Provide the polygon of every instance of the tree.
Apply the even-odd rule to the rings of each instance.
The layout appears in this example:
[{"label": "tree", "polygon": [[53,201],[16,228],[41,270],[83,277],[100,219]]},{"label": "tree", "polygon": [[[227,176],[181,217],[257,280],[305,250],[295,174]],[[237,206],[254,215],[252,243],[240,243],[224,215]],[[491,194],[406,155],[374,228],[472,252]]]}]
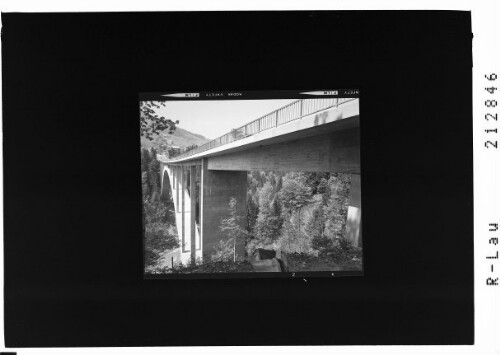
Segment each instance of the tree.
[{"label": "tree", "polygon": [[332,240],[325,235],[325,225],[324,210],[323,212],[324,205],[321,204],[315,208],[309,221],[306,226],[306,230],[307,234],[311,237],[311,247],[316,250],[318,250],[322,254],[326,253],[332,246]]},{"label": "tree", "polygon": [[303,174],[305,178],[305,184],[311,188],[312,192],[312,194],[323,193],[320,189],[321,181],[324,180],[328,180],[330,173],[324,172],[309,172],[307,173],[303,173]]},{"label": "tree", "polygon": [[253,231],[258,217],[259,211],[259,207],[250,193],[248,194],[247,195],[247,230],[251,235]]},{"label": "tree", "polygon": [[179,244],[175,227],[167,222],[168,216],[167,217],[168,209],[162,202],[149,201],[145,200],[143,205],[144,209],[145,255],[145,261],[147,268],[155,265],[161,257],[161,254],[165,251],[179,247]]},{"label": "tree", "polygon": [[344,250],[349,247],[347,242],[346,244],[345,231],[347,216],[347,211],[349,199],[350,183],[351,178],[349,174],[332,174],[328,182],[329,188],[327,204],[324,206],[325,234],[332,239],[336,240]]},{"label": "tree", "polygon": [[301,223],[300,213],[301,215],[301,209],[311,201],[312,190],[306,183],[306,179],[304,175],[299,173],[288,173],[283,179],[283,187],[279,193],[279,197],[283,207],[283,210],[289,214],[291,214],[297,211],[299,216],[298,221],[298,231],[300,235]]},{"label": "tree", "polygon": [[313,238],[319,236],[324,236],[324,228],[325,222],[323,210],[323,206],[321,205],[315,208],[312,213],[311,217],[306,225],[305,230],[308,235]]},{"label": "tree", "polygon": [[141,148],[141,170],[142,172],[147,171],[148,167],[148,165],[151,159],[150,154],[148,150],[144,148]]},{"label": "tree", "polygon": [[280,237],[282,223],[281,210],[273,187],[270,181],[266,181],[263,187],[259,190],[258,197],[259,205],[257,217],[254,230],[255,232],[252,241],[247,245],[247,249],[251,254],[257,247],[265,247],[271,245]]},{"label": "tree", "polygon": [[148,181],[148,175],[147,171],[145,171],[141,173],[142,190],[142,194],[143,200],[148,200],[150,195],[150,189]]},{"label": "tree", "polygon": [[180,149],[175,149],[171,147],[168,147],[167,150],[168,157],[171,159],[181,154]]},{"label": "tree", "polygon": [[275,192],[278,193],[279,193],[279,192],[282,188],[282,179],[281,175],[278,175],[276,179]]},{"label": "tree", "polygon": [[156,135],[163,131],[168,129],[168,133],[171,134],[175,131],[176,126],[174,126],[180,122],[178,121],[173,121],[157,114],[156,110],[157,110],[165,106],[165,102],[161,101],[140,101],[140,129],[141,135],[149,140],[153,140],[153,135]]},{"label": "tree", "polygon": [[192,150],[193,150],[199,146],[196,144],[192,144],[188,146],[184,149],[184,152],[188,152]]},{"label": "tree", "polygon": [[154,200],[159,199],[160,195],[161,184],[160,169],[160,162],[156,158],[156,154],[153,148],[152,151],[152,156],[151,160],[148,165],[148,171],[149,183],[151,190],[151,198]]},{"label": "tree", "polygon": [[322,177],[317,187],[317,193],[322,194],[323,194],[327,191],[328,187],[328,179],[323,177]]},{"label": "tree", "polygon": [[276,186],[276,178],[274,173],[273,172],[269,172],[268,175],[267,181],[271,184],[271,187],[272,185],[274,189]]},{"label": "tree", "polygon": [[234,246],[232,240],[228,239],[229,240],[220,240],[218,245],[213,249],[215,249],[215,253],[211,256],[211,261],[228,262],[232,260],[232,259],[235,260],[234,253]]},{"label": "tree", "polygon": [[236,243],[239,241],[243,241],[247,238],[248,233],[241,225],[242,216],[238,215],[237,210],[237,201],[235,197],[231,197],[229,204],[229,212],[230,216],[227,218],[222,220],[219,229],[224,234],[228,237],[227,242],[231,244],[233,248],[233,259],[235,262],[237,258],[236,251]]},{"label": "tree", "polygon": [[167,250],[173,249],[179,246],[178,240],[172,226],[165,223],[155,222],[157,223],[145,224],[145,254],[146,266],[152,266],[157,263],[160,258],[162,253]]},{"label": "tree", "polygon": [[264,247],[268,246],[272,244],[280,237],[281,233],[281,228],[283,224],[283,220],[281,216],[280,211],[277,200],[275,198],[271,203],[269,208],[263,211],[261,209],[259,212],[255,227],[255,240],[252,246],[249,248],[251,253],[256,247]]},{"label": "tree", "polygon": [[297,252],[302,251],[301,235],[300,235],[299,231],[296,226],[293,222],[291,218],[285,218],[283,223],[282,230],[282,237],[280,241],[281,246],[282,250],[292,253],[293,252]]}]

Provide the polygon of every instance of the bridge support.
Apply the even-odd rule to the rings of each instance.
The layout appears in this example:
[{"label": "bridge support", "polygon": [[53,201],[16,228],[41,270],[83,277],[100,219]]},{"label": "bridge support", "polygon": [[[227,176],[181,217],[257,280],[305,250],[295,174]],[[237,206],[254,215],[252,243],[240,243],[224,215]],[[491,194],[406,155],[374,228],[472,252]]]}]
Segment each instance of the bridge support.
[{"label": "bridge support", "polygon": [[180,169],[180,177],[181,185],[180,189],[181,199],[181,236],[182,252],[186,252],[185,228],[185,198],[186,178],[185,169],[182,165],[179,169]]},{"label": "bridge support", "polygon": [[361,227],[361,179],[360,174],[351,174],[351,184],[347,217],[346,228],[346,237],[351,241],[354,246],[361,247],[362,240]]},{"label": "bridge support", "polygon": [[194,165],[190,167],[190,229],[190,240],[191,262],[195,264],[196,258],[196,183],[197,167]]},{"label": "bridge support", "polygon": [[179,174],[180,172],[178,167],[173,167],[173,175],[175,176],[175,180],[176,198],[176,212],[178,212],[180,211],[179,204],[179,191],[180,187],[179,178]]},{"label": "bridge support", "polygon": [[[247,171],[214,171],[208,170],[207,159],[203,159],[201,170],[201,204],[200,208],[203,257],[209,259],[215,252],[215,248],[219,245],[220,239],[224,240],[223,234],[220,230],[220,225],[222,220],[230,217],[229,203],[231,198],[236,198],[236,212],[241,217],[238,223],[245,229],[247,209],[246,203],[247,195]],[[245,248],[243,240],[239,240],[236,245],[236,253],[237,257],[245,257]]]}]

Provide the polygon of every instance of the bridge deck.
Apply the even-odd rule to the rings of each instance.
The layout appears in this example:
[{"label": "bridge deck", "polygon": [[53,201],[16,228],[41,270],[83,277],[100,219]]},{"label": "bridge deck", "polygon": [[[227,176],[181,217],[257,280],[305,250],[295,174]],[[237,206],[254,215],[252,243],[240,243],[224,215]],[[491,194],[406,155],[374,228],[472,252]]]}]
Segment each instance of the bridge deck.
[{"label": "bridge deck", "polygon": [[[294,139],[325,133],[326,129],[340,129],[351,128],[359,124],[359,120],[348,120],[339,122],[348,118],[353,118],[359,116],[359,99],[356,98],[352,99],[348,99],[336,105],[335,104],[306,115],[301,116],[284,122],[279,121],[280,114],[276,112],[274,122],[268,118],[273,116],[267,115],[215,140],[173,159],[169,159],[163,156],[159,156],[159,160],[167,164],[190,165],[205,157],[219,155],[240,150],[248,149],[255,146],[266,145],[283,142]],[[252,132],[248,126],[253,127],[259,121],[263,128],[250,134],[247,132]],[[331,125],[334,121],[336,125]]]}]

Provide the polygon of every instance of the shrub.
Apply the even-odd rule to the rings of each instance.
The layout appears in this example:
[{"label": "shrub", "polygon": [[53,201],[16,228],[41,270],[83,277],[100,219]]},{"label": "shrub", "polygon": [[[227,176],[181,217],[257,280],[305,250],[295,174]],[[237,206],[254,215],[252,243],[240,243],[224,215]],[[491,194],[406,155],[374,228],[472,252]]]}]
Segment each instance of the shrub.
[{"label": "shrub", "polygon": [[234,256],[234,245],[233,241],[231,239],[227,240],[221,240],[218,245],[214,248],[216,253],[212,255],[211,258],[212,261],[227,262],[233,260]]},{"label": "shrub", "polygon": [[145,224],[145,260],[146,266],[152,266],[157,263],[164,251],[179,247],[179,243],[172,227],[165,223],[156,222],[156,223]]},{"label": "shrub", "polygon": [[144,237],[145,243],[144,254],[146,267],[152,267],[158,262],[161,257],[161,254],[165,251],[179,247],[176,229],[174,225],[168,223],[167,208],[162,202],[150,201],[145,200],[144,203]]},{"label": "shrub", "polygon": [[317,235],[312,237],[311,243],[311,247],[315,250],[316,250],[321,254],[319,255],[323,255],[332,250],[334,246],[333,247],[333,242],[331,239],[324,235]]},{"label": "shrub", "polygon": [[243,259],[238,260],[234,261],[231,259],[227,261],[208,260],[206,259],[202,260],[198,258],[195,264],[191,264],[185,265],[181,263],[175,265],[174,269],[168,268],[158,269],[159,273],[218,273],[243,272],[253,272],[251,264],[247,261]]},{"label": "shrub", "polygon": [[347,253],[351,251],[352,247],[352,243],[351,242],[348,238],[343,235],[341,237],[340,235],[337,239],[338,246],[342,251]]}]

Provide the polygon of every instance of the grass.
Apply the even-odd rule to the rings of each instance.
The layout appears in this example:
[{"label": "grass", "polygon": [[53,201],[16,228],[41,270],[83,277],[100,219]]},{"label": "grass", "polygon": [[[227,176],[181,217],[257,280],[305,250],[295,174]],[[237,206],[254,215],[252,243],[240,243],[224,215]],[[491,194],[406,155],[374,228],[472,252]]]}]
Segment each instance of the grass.
[{"label": "grass", "polygon": [[349,252],[336,251],[327,255],[321,255],[317,257],[312,255],[295,253],[289,254],[287,255],[288,267],[288,271],[292,272],[313,271],[362,271],[362,265],[361,250],[353,250]]},{"label": "grass", "polygon": [[182,264],[177,264],[174,268],[166,267],[155,271],[159,274],[170,273],[180,274],[201,273],[242,273],[253,272],[251,264],[246,260],[237,260],[236,262],[231,260],[232,261],[210,261],[198,262],[195,264],[190,264],[186,265]]}]

